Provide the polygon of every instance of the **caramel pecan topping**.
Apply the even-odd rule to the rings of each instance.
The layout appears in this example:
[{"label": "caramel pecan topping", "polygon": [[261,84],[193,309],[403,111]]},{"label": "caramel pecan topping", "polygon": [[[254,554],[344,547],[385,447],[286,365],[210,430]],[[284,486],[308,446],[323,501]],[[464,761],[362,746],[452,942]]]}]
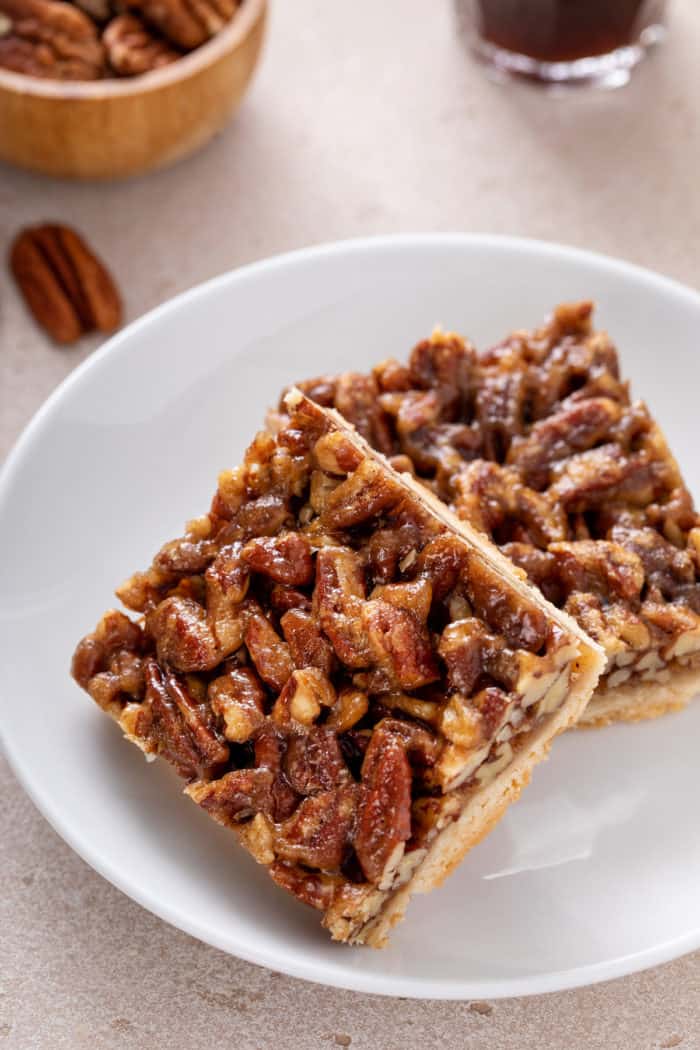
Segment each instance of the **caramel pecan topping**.
[{"label": "caramel pecan topping", "polygon": [[[233,829],[250,852],[301,900],[326,909],[335,898],[341,911],[354,892],[383,893],[405,878],[417,862],[416,850],[436,833],[441,810],[426,803],[462,782],[471,791],[490,762],[495,776],[504,764],[503,742],[538,723],[540,703],[561,704],[567,690],[551,693],[570,654],[541,610],[428,509],[418,496],[311,402],[302,401],[277,436],[258,435],[240,468],[222,475],[209,515],[191,522],[185,535],[162,546],[150,567],[119,589],[125,602],[144,617],[138,625],[113,612],[77,648],[72,669],[78,681],[147,753],[163,755],[189,783],[188,794],[222,824]],[[465,399],[474,359],[455,341],[444,351],[433,341],[414,355],[409,376],[395,372],[374,379],[387,396],[409,381],[438,383],[438,400],[456,414]],[[362,385],[364,426],[378,425]],[[613,583],[625,582],[633,554],[625,555]],[[337,387],[346,399],[359,385],[347,376]],[[564,549],[551,557],[571,557]]]},{"label": "caramel pecan topping", "polygon": [[[671,603],[696,615],[700,613],[700,548],[695,540],[700,520],[663,437],[644,404],[630,401],[628,385],[621,380],[616,350],[606,334],[593,331],[590,301],[559,305],[544,326],[532,332],[519,331],[480,355],[457,336],[438,332],[415,347],[406,364],[390,359],[374,367],[371,376],[320,377],[306,384],[310,393],[360,426],[366,439],[431,488],[462,517],[501,546],[550,600],[578,616],[582,626],[604,641],[612,659],[621,647],[643,656],[645,645],[664,645],[667,652],[676,652],[658,632],[658,619],[645,625],[645,600]],[[472,603],[492,628],[507,635],[510,644],[536,651],[543,641],[543,626],[537,614],[500,606],[498,594],[479,583],[477,571],[461,595],[454,588],[461,569],[429,544],[416,554],[420,571],[432,582],[434,603],[450,590],[454,619],[469,617]],[[417,547],[411,524],[372,536],[365,561],[379,583],[387,583]],[[683,656],[695,651],[690,627],[672,612],[664,620],[675,625]],[[342,486],[327,497],[330,502],[343,499]],[[468,646],[462,646],[460,659],[466,668]]]}]

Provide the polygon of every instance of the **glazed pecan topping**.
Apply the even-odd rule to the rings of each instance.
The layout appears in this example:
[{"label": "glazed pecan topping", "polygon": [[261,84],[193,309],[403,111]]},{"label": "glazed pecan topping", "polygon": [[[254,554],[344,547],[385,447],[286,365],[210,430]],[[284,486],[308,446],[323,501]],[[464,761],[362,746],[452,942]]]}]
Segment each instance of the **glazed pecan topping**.
[{"label": "glazed pecan topping", "polygon": [[[141,627],[112,612],[76,650],[75,677],[146,752],[163,755],[189,783],[188,794],[222,824],[234,829],[248,850],[300,899],[325,908],[339,895],[387,890],[412,870],[417,856],[405,857],[436,833],[439,810],[423,804],[419,827],[412,822],[412,804],[436,797],[456,782],[474,790],[482,763],[502,763],[497,733],[525,732],[539,720],[536,705],[558,673],[560,640],[539,609],[425,506],[424,501],[311,402],[303,401],[277,436],[258,435],[240,468],[222,475],[209,515],[191,522],[185,535],[162,546],[150,567],[119,590],[121,595],[143,618]],[[443,353],[434,341],[417,353],[411,367],[422,382],[437,381],[440,401],[458,412],[474,361],[454,343]],[[408,380],[394,373],[373,381],[396,388]],[[347,397],[356,384],[347,377],[338,387]],[[377,423],[363,401],[367,427]]]},{"label": "glazed pecan topping", "polygon": [[[461,517],[486,534],[523,569],[548,599],[574,613],[615,656],[620,647],[641,654],[645,645],[669,644],[656,635],[658,623],[645,624],[644,601],[669,602],[694,614],[700,614],[700,545],[695,541],[700,519],[663,437],[643,402],[631,402],[628,385],[621,380],[616,350],[606,334],[593,331],[591,302],[561,304],[541,329],[516,332],[479,356],[457,336],[438,332],[415,347],[406,365],[392,358],[374,367],[371,377],[319,378],[308,389],[353,421],[363,419],[363,435],[381,451],[391,451],[397,465],[423,481]],[[473,580],[460,596],[454,589],[459,570],[447,554],[436,555],[428,544],[417,556],[420,570],[432,581],[434,603],[451,590],[451,611],[456,620],[470,616],[472,603],[491,627],[508,635],[509,643],[536,651],[543,639],[542,623],[499,606],[498,595]],[[379,581],[388,582],[417,547],[411,524],[372,536],[365,563]],[[697,651],[687,623],[671,611],[665,622],[674,622],[684,656]],[[376,388],[382,416],[381,438],[377,438],[368,414]]]}]

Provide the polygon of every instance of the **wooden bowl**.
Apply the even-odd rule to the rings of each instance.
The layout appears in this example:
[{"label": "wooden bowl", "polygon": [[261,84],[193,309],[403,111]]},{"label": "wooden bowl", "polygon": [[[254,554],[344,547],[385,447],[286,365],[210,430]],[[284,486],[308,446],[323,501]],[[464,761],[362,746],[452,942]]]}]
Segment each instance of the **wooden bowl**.
[{"label": "wooden bowl", "polygon": [[55,176],[103,179],[127,177],[170,164],[202,146],[223,126],[243,97],[260,53],[266,16],[266,0],[245,0],[233,20],[210,41],[170,65],[139,77],[85,82],[52,81],[0,70],[0,159],[31,170]]}]

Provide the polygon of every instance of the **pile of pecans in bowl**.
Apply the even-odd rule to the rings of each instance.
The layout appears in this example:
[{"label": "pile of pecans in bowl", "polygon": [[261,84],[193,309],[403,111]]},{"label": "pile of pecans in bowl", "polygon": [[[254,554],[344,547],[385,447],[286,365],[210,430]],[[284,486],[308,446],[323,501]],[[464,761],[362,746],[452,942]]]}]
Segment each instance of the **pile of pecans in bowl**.
[{"label": "pile of pecans in bowl", "polygon": [[241,0],[75,0],[0,0],[0,67],[31,76],[58,80],[89,81],[110,77],[128,77],[144,74],[176,60],[205,42],[221,30],[234,16]]}]

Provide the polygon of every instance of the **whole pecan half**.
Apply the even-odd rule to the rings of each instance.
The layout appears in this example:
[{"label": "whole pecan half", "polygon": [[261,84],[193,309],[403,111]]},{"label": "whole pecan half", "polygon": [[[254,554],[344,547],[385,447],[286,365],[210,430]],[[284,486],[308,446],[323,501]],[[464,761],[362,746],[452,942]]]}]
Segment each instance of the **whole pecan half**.
[{"label": "whole pecan half", "polygon": [[110,66],[120,76],[130,76],[139,75],[161,67],[177,60],[182,55],[152,31],[141,18],[134,14],[124,13],[112,19],[104,30],[102,38]]},{"label": "whole pecan half", "polygon": [[0,0],[0,14],[5,16],[0,27],[0,66],[13,71],[38,77],[68,80],[93,80],[102,77],[106,71],[104,51],[98,37],[97,27],[87,15],[72,4],[51,0]]},{"label": "whole pecan half", "polygon": [[[36,320],[56,342],[65,344],[75,341],[83,334],[96,329],[107,333],[117,328],[121,320],[121,303],[119,294],[108,271],[79,235],[69,227],[47,224],[26,229],[17,236],[10,251],[10,267],[21,292]],[[0,6],[11,1],[0,0]]]},{"label": "whole pecan half", "polygon": [[238,6],[238,0],[126,0],[124,6],[141,14],[145,20],[156,28],[172,43],[184,49],[196,48],[218,32],[231,20]]},{"label": "whole pecan half", "polygon": [[392,867],[400,859],[403,845],[410,837],[411,829],[410,813],[411,801],[411,770],[406,754],[406,745],[398,735],[380,726],[374,732],[362,766],[362,780],[354,845],[362,870],[369,881],[378,884],[389,874]]}]

